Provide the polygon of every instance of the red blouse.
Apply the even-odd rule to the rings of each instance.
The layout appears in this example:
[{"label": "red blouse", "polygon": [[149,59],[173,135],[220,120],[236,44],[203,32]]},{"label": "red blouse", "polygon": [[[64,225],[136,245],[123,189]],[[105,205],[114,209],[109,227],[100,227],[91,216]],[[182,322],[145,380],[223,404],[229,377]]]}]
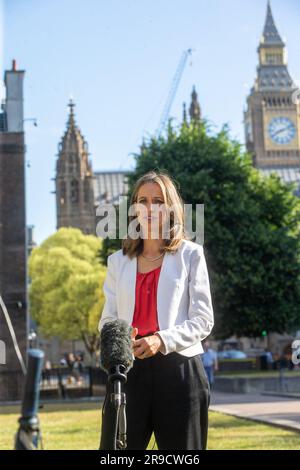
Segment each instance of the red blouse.
[{"label": "red blouse", "polygon": [[157,307],[156,303],[157,299],[157,287],[161,266],[160,266],[146,273],[137,272],[135,296],[135,307],[132,326],[138,328],[138,335],[144,336],[150,333],[154,333],[159,330],[157,315]]}]

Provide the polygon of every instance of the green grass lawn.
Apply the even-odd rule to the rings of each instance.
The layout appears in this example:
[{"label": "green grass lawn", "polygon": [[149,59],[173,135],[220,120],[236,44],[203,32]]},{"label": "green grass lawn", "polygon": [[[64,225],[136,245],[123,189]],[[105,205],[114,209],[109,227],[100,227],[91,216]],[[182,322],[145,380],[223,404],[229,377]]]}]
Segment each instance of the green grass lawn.
[{"label": "green grass lawn", "polygon": [[[279,380],[280,375],[279,371],[258,371],[255,370],[251,371],[227,371],[219,372],[215,375],[218,377],[227,377],[225,378],[231,377],[238,378],[236,377],[247,378],[278,378]],[[300,370],[297,369],[292,371],[288,370],[284,370],[283,372],[283,376],[287,378],[294,377],[300,377]]]},{"label": "green grass lawn", "polygon": [[[95,403],[68,403],[64,404],[46,404],[40,414],[40,421],[43,434],[44,448],[48,450],[62,449],[69,450],[75,449],[92,450],[98,448],[99,442],[101,411],[99,405]],[[287,449],[300,449],[300,434],[292,432],[271,426],[259,424],[219,413],[210,412],[210,420],[208,448],[217,450],[226,449],[244,450],[242,449],[263,450],[272,449],[276,450]],[[17,420],[19,416],[19,409],[15,407],[1,407],[0,412],[0,449],[11,449],[13,445],[13,436],[17,428]],[[153,435],[147,449],[157,449]]]}]

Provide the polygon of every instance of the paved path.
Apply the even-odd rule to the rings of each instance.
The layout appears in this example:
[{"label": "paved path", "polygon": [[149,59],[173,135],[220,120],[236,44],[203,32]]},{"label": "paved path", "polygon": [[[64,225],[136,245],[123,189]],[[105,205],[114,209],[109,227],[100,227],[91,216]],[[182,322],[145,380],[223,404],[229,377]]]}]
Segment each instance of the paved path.
[{"label": "paved path", "polygon": [[210,410],[217,411],[239,417],[246,418],[265,423],[280,426],[300,432],[300,400],[275,396],[258,394],[229,394],[217,392],[212,392]]}]

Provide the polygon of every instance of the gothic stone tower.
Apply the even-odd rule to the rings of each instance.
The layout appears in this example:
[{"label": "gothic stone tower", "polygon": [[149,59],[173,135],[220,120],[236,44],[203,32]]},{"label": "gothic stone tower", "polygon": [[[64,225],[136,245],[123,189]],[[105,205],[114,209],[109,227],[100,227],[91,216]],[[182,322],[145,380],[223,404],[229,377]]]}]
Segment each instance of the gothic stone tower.
[{"label": "gothic stone tower", "polygon": [[[198,100],[198,96],[194,85],[192,90],[191,97],[191,101],[189,109],[189,112],[190,122],[200,122],[201,120],[201,108]],[[183,103],[183,122],[187,123],[188,125],[186,108],[186,103]]]},{"label": "gothic stone tower", "polygon": [[[27,341],[26,273],[26,228],[25,205],[25,182],[24,165],[25,149],[23,123],[23,88],[24,70],[17,70],[16,61],[13,61],[12,69],[6,71],[4,77],[6,96],[0,115],[0,292],[11,319],[22,354],[25,361]],[[3,313],[0,308],[0,340],[5,343],[6,353],[6,365],[0,364],[0,399],[12,400],[20,397],[20,388],[23,378],[18,360],[15,353],[12,341]]]},{"label": "gothic stone tower", "polygon": [[300,105],[294,97],[294,93],[297,88],[294,84],[287,68],[286,50],[285,45],[279,34],[273,19],[270,3],[268,1],[266,21],[258,49],[259,61],[255,83],[247,100],[247,108],[244,114],[245,136],[247,149],[253,156],[253,164],[258,168],[267,168],[271,166],[284,167],[295,167],[300,165]]},{"label": "gothic stone tower", "polygon": [[200,105],[198,99],[198,97],[195,86],[193,86],[193,89],[191,95],[191,102],[189,110],[190,120],[193,121],[200,121],[201,119],[201,110]]},{"label": "gothic stone tower", "polygon": [[80,131],[75,122],[74,109],[74,103],[70,99],[69,106],[70,110],[69,117],[67,124],[67,129],[59,145],[59,150],[57,162],[55,184],[56,182],[57,229],[61,227],[72,227],[79,228],[83,233],[90,234],[95,234],[96,221],[93,182],[93,175],[91,163],[88,158],[89,155],[87,143]]}]

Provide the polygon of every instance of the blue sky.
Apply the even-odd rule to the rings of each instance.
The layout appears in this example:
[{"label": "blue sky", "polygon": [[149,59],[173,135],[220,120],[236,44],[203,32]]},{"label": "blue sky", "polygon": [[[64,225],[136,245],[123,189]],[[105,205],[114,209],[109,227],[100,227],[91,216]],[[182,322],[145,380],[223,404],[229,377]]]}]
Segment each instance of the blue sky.
[{"label": "blue sky", "polygon": [[[183,100],[189,104],[192,85],[196,86],[203,115],[219,129],[225,122],[229,123],[232,136],[244,142],[242,122],[246,96],[254,81],[258,60],[256,51],[264,24],[267,0],[84,0],[4,0],[3,19],[3,51],[0,60],[2,78],[5,69],[10,68],[12,59],[16,59],[18,68],[26,71],[24,84],[25,100],[25,118],[37,118],[38,128],[29,121],[25,123],[27,152],[26,158],[31,168],[26,168],[27,188],[27,223],[35,225],[35,239],[39,243],[55,231],[56,220],[54,187],[55,165],[58,144],[65,129],[68,111],[67,103],[71,94],[74,98],[77,123],[88,142],[94,170],[132,168],[135,163],[131,153],[138,151],[142,138],[156,131],[172,80],[183,50],[193,48],[193,54],[185,69],[170,113],[177,121],[181,121]],[[271,4],[277,26],[288,47],[289,69],[294,80],[300,80],[300,0],[272,0]]]}]

